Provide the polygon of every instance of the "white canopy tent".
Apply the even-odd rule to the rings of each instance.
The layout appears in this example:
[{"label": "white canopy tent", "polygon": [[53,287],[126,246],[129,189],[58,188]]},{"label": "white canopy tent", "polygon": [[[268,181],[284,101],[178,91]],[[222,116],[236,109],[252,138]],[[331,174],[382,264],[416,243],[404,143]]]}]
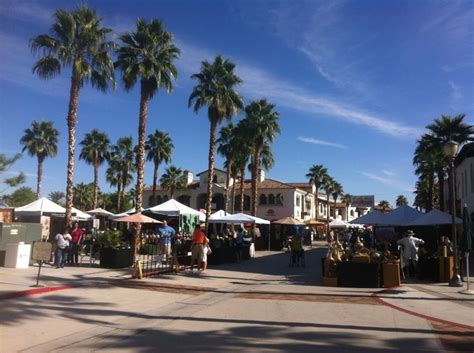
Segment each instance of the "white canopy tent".
[{"label": "white canopy tent", "polygon": [[31,203],[24,206],[15,208],[15,214],[24,215],[42,215],[46,213],[51,214],[63,214],[67,211],[65,208],[55,203],[44,197],[43,197]]},{"label": "white canopy tent", "polygon": [[[429,212],[422,215],[418,218],[413,221],[408,225],[413,226],[425,226],[444,225],[448,225],[452,224],[452,215],[448,213],[441,211],[438,209],[434,209]],[[462,224],[462,219],[455,217],[455,224]]]},{"label": "white canopy tent", "polygon": [[72,213],[76,215],[72,217],[74,218],[73,219],[77,221],[86,221],[92,218],[92,216],[76,208],[72,207]]},{"label": "white canopy tent", "polygon": [[329,227],[332,228],[340,228],[344,229],[348,227],[347,223],[341,220],[335,219],[329,223]]},{"label": "white canopy tent", "polygon": [[213,213],[209,218],[210,221],[216,219],[220,219],[222,217],[231,215],[230,213],[226,212],[225,211],[221,209]]},{"label": "white canopy tent", "polygon": [[205,221],[205,214],[202,213],[177,201],[173,199],[171,199],[163,203],[147,209],[145,210],[153,213],[168,216],[178,216],[182,214],[193,215],[199,216],[199,221]]},{"label": "white canopy tent", "polygon": [[[132,208],[124,212],[118,214],[114,214],[108,217],[112,220],[116,218],[119,218],[128,216],[136,213],[135,207],[132,207]],[[141,208],[141,212],[145,211],[143,210],[145,209]]]},{"label": "white canopy tent", "polygon": [[209,218],[209,222],[212,223],[227,223],[231,224],[240,223],[247,223],[266,224],[270,224],[270,221],[260,218],[241,213],[236,213],[238,214],[230,215],[230,214],[219,217]]}]

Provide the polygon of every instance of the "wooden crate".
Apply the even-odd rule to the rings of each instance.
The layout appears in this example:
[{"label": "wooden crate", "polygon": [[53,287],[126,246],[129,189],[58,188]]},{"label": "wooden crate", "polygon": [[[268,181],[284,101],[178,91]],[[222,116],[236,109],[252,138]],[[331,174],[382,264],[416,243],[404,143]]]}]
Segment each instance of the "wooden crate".
[{"label": "wooden crate", "polygon": [[400,286],[401,283],[400,278],[400,268],[399,263],[386,263],[388,264],[383,264],[383,284],[385,288]]}]

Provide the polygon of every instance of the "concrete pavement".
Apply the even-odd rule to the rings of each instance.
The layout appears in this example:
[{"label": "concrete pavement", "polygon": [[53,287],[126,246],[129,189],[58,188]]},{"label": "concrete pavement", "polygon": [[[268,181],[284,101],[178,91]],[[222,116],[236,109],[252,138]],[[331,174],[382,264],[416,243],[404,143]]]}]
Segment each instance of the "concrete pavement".
[{"label": "concrete pavement", "polygon": [[[42,283],[49,286],[73,286],[71,288],[45,294],[1,301],[1,352],[25,351],[30,352],[72,351],[173,352],[183,350],[202,352],[217,351],[240,352],[250,350],[261,352],[389,352],[403,350],[414,352],[473,351],[474,345],[473,298],[464,296],[460,297],[453,289],[446,286],[417,284],[379,293],[380,289],[334,288],[321,286],[320,259],[325,251],[322,245],[306,252],[306,268],[289,268],[287,255],[275,252],[257,252],[258,257],[243,263],[217,266],[201,274],[186,272],[141,280],[129,280],[129,271],[114,271],[95,268],[67,268],[60,270],[45,267]],[[0,268],[0,295],[29,289],[35,278],[35,268],[21,270]]]}]

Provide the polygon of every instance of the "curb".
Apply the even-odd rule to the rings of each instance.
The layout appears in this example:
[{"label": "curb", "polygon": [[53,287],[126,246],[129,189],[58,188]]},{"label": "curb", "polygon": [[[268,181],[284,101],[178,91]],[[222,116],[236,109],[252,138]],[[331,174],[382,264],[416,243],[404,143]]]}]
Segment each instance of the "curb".
[{"label": "curb", "polygon": [[431,321],[439,322],[439,323],[451,325],[460,328],[470,330],[474,330],[474,326],[458,323],[452,321],[441,319],[427,315],[415,312],[398,306],[387,302],[379,297],[377,295],[391,289],[398,288],[400,287],[396,286],[398,287],[394,287],[386,288],[380,291],[376,292],[371,295],[375,300],[381,304],[404,313],[421,318]]},{"label": "curb", "polygon": [[9,292],[4,294],[0,294],[0,300],[5,300],[19,298],[23,297],[27,297],[44,294],[47,293],[52,292],[69,289],[73,288],[73,286],[69,285],[66,285],[62,286],[58,286],[50,287],[38,288],[21,291]]}]

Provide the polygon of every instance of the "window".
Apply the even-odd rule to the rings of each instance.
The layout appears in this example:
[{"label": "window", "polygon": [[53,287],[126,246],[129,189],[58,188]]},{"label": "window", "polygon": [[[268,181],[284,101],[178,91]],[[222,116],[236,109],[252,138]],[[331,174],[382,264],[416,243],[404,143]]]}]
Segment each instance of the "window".
[{"label": "window", "polygon": [[297,194],[296,197],[296,205],[297,207],[301,207],[301,199],[300,195]]},{"label": "window", "polygon": [[218,182],[218,178],[217,175],[214,175],[213,178],[213,183],[217,183]]},{"label": "window", "polygon": [[351,210],[350,212],[350,216],[353,217],[354,217],[354,210]]},{"label": "window", "polygon": [[267,198],[265,194],[261,194],[259,197],[259,201],[260,205],[266,205],[267,203]]},{"label": "window", "polygon": [[159,195],[157,195],[156,198],[156,203],[157,205],[163,203],[162,197]]},{"label": "window", "polygon": [[283,196],[281,194],[277,194],[276,196],[276,200],[275,200],[277,205],[283,205]]},{"label": "window", "polygon": [[274,205],[275,203],[275,196],[272,194],[271,193],[268,197],[268,204],[270,205]]},{"label": "window", "polygon": [[164,195],[162,199],[162,202],[164,202],[168,201],[168,196],[166,195]]},{"label": "window", "polygon": [[250,196],[246,195],[244,195],[244,209],[245,211],[249,211],[250,209]]}]

